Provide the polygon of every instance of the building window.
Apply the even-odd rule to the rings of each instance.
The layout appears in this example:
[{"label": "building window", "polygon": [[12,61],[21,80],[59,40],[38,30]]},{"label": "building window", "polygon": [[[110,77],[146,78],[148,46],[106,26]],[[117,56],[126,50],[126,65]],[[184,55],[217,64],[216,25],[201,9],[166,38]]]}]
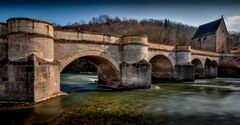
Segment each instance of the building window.
[{"label": "building window", "polygon": [[199,38],[198,41],[201,41],[201,38]]},{"label": "building window", "polygon": [[205,36],[203,40],[206,40],[208,38],[206,37]]}]

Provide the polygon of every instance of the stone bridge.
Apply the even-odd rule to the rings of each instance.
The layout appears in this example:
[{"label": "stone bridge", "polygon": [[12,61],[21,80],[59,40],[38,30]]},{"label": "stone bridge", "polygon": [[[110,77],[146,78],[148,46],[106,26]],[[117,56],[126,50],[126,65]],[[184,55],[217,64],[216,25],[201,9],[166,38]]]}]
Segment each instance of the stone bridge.
[{"label": "stone bridge", "polygon": [[[53,25],[47,22],[34,19],[24,18],[11,18],[5,23],[0,23],[0,101],[35,102],[44,100],[60,93],[60,72],[70,63],[79,58],[85,58],[98,68],[99,79],[98,81],[99,85],[118,89],[125,88],[149,88],[152,82],[163,80],[184,81],[192,81],[196,78],[212,78],[217,76],[217,68],[222,54],[218,53],[191,49],[191,46],[171,46],[148,42],[147,36],[132,35],[119,37],[102,34],[58,30],[53,27]],[[237,55],[229,54],[227,58],[233,58]]]}]

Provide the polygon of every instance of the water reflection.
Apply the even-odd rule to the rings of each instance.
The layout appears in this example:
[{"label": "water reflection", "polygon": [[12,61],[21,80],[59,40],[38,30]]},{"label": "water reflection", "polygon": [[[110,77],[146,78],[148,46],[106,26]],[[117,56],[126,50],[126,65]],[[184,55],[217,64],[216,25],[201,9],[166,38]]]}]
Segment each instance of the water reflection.
[{"label": "water reflection", "polygon": [[180,125],[178,124],[189,125],[195,124],[198,125],[212,124],[225,125],[227,124],[232,125],[240,125],[240,93],[239,91],[240,79],[221,78],[213,79],[205,79],[197,80],[193,83],[176,83],[178,84],[160,83],[155,85],[160,86],[160,90],[143,90],[143,89],[127,91],[110,91],[99,88],[95,82],[97,80],[97,76],[72,74],[61,75],[61,90],[71,93],[70,95],[57,98],[32,106],[14,110],[0,111],[1,125],[4,124],[125,124],[141,124],[146,125],[163,124]]}]

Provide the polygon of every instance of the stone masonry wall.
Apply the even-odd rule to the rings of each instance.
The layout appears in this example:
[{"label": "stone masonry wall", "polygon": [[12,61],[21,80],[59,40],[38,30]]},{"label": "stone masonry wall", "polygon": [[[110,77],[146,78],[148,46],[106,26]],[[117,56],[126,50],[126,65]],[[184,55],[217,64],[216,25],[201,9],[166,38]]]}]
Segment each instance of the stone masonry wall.
[{"label": "stone masonry wall", "polygon": [[133,64],[129,64],[124,62],[121,64],[120,63],[121,75],[121,87],[126,88],[149,88],[151,84],[151,71],[152,73],[151,65],[150,63],[144,60],[138,62]]},{"label": "stone masonry wall", "polygon": [[213,35],[203,36],[205,37],[194,38],[191,44],[191,45],[193,49],[204,50],[209,51],[216,52],[216,42],[215,44],[216,39],[216,35],[214,33]]},{"label": "stone masonry wall", "polygon": [[6,101],[15,102],[13,101],[20,102],[33,102],[34,100],[34,89],[33,91],[34,85],[34,69],[33,62],[29,61],[30,62],[13,63],[15,62],[1,62],[0,69],[1,76],[0,77],[1,82],[0,83],[0,100],[2,101]]},{"label": "stone masonry wall", "polygon": [[49,97],[60,94],[60,75],[59,70],[57,65],[53,63],[39,63],[39,61],[36,61],[34,67],[34,100],[35,102],[43,100],[48,98]]}]

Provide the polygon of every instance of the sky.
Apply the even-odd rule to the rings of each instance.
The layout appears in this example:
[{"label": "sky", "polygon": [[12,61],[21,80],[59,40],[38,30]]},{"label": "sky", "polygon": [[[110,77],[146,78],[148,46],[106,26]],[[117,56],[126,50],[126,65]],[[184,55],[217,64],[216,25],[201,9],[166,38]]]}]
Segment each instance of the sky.
[{"label": "sky", "polygon": [[106,14],[112,17],[117,16],[121,18],[138,19],[138,20],[151,18],[156,19],[169,19],[172,21],[179,22],[193,26],[197,27],[202,24],[221,18],[222,14],[224,16],[225,22],[229,31],[235,31],[240,32],[240,0],[174,0],[91,0],[66,0],[68,1],[60,0],[40,0],[42,1],[34,0],[10,0],[1,0],[0,7],[0,22],[6,22],[7,19],[15,17],[23,17],[34,18],[62,25],[65,25],[71,23],[83,21],[87,22],[93,18],[102,15]]}]

